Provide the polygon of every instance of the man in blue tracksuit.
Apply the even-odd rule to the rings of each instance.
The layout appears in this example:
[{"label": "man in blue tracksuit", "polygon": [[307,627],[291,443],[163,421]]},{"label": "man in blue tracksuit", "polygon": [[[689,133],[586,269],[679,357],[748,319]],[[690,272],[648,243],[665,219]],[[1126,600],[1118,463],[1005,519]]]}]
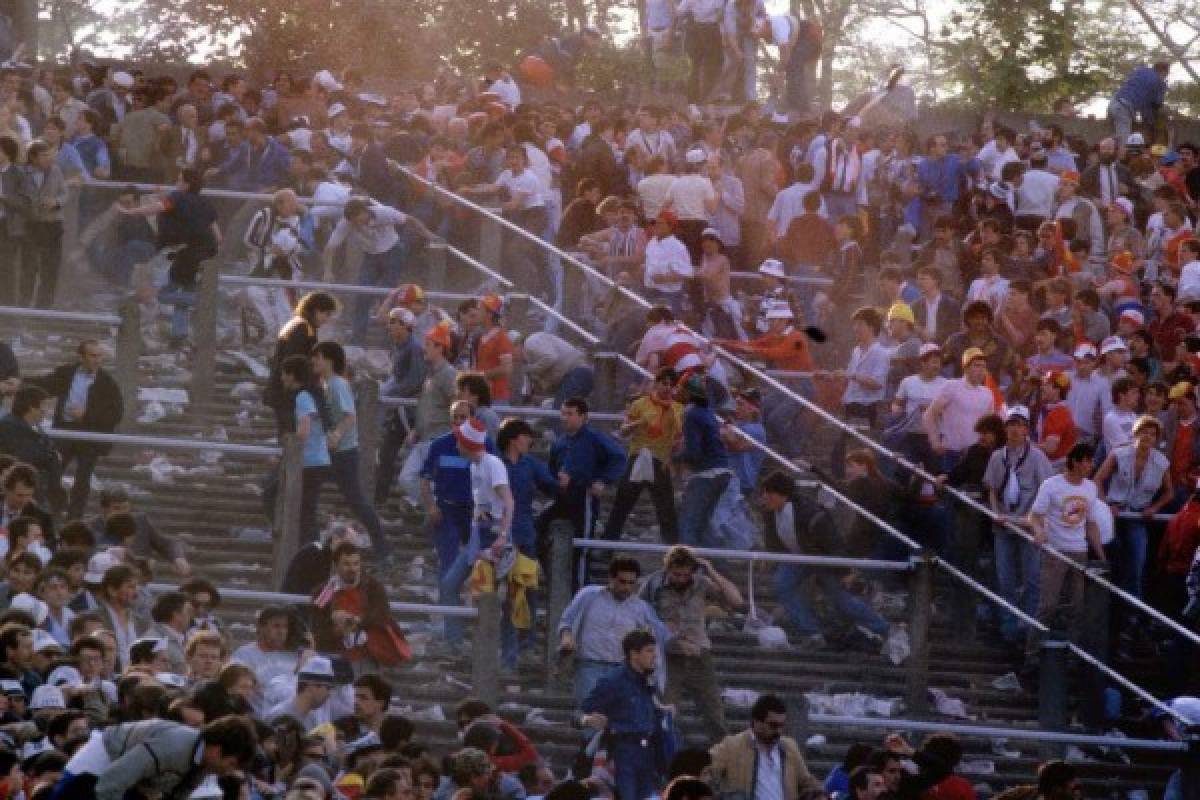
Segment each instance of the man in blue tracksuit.
[{"label": "man in blue tracksuit", "polygon": [[657,658],[657,645],[654,635],[644,630],[636,630],[627,634],[622,641],[625,663],[618,669],[601,679],[585,699],[582,706],[584,726],[607,732],[609,757],[616,763],[615,777],[617,796],[623,800],[643,800],[655,794],[659,787],[655,740],[658,712],[654,695],[656,685],[653,679]]},{"label": "man in blue tracksuit", "polygon": [[577,538],[590,538],[592,526],[597,516],[595,505],[607,487],[615,485],[625,471],[626,455],[622,447],[609,436],[587,426],[589,408],[585,399],[575,397],[566,400],[560,410],[563,431],[551,448],[549,468],[556,477],[560,491],[555,503],[540,514],[536,522],[538,552],[544,567],[549,571],[549,529],[554,520],[565,519],[571,521]]},{"label": "man in blue tracksuit", "polygon": [[680,542],[690,546],[705,545],[706,533],[721,496],[728,487],[733,475],[727,451],[721,437],[721,422],[709,407],[707,386],[703,374],[693,374],[686,379],[681,388],[683,399],[687,404],[682,425],[683,447],[676,460],[687,467],[691,472],[681,500]]},{"label": "man in blue tracksuit", "polygon": [[1134,69],[1111,99],[1108,106],[1108,119],[1113,125],[1118,147],[1123,151],[1138,119],[1145,128],[1153,130],[1157,116],[1165,102],[1165,95],[1168,89],[1167,78],[1170,68],[1169,62],[1159,62],[1151,66],[1142,65]]},{"label": "man in blue tracksuit", "polygon": [[[432,441],[421,471],[421,494],[429,527],[433,532],[435,549],[438,559],[438,578],[442,579],[457,557],[461,546],[467,542],[471,530],[473,503],[470,474],[470,463],[459,451],[453,431],[438,436]],[[460,425],[471,418],[470,405],[465,401],[457,401],[450,406],[453,425]],[[486,451],[495,455],[494,446],[490,438],[486,443]]]}]

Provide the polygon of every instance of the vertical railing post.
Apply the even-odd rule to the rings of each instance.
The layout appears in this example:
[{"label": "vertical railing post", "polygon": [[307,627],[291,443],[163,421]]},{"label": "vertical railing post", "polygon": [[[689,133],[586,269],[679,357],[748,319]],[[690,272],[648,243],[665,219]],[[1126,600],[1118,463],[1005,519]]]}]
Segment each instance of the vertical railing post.
[{"label": "vertical railing post", "polygon": [[378,382],[367,376],[356,381],[355,387],[356,420],[358,428],[359,452],[359,467],[362,489],[366,497],[370,498],[374,496],[378,453],[381,435],[380,387]]},{"label": "vertical railing post", "polygon": [[[1066,658],[1068,643],[1060,639],[1047,639],[1040,644],[1038,715],[1038,729],[1045,731],[1059,731],[1064,730],[1067,722],[1067,675]],[[1046,759],[1060,757],[1063,751],[1063,744],[1051,742],[1042,742],[1040,746],[1042,758]]]},{"label": "vertical railing post", "polygon": [[809,736],[809,704],[805,695],[799,692],[790,694],[786,702],[787,708],[787,718],[788,732],[792,739],[803,748]]},{"label": "vertical railing post", "polygon": [[63,208],[63,233],[60,244],[60,272],[55,294],[51,301],[53,307],[60,307],[62,298],[75,290],[77,279],[87,272],[87,260],[86,253],[81,243],[82,230],[80,209],[82,193],[82,187],[70,184],[67,188],[67,198]]},{"label": "vertical railing post", "polygon": [[124,414],[118,430],[128,430],[138,415],[138,365],[143,345],[140,320],[140,307],[136,300],[126,299],[120,306],[120,321],[117,334],[114,373],[121,392]]},{"label": "vertical railing post", "polygon": [[[479,261],[491,269],[501,271],[502,265],[501,261],[502,255],[504,230],[500,223],[491,216],[480,216],[480,225]],[[499,214],[500,209],[489,209],[492,213]]]},{"label": "vertical railing post", "polygon": [[619,407],[618,396],[617,377],[619,361],[618,354],[610,352],[598,352],[593,355],[594,383],[593,394],[594,402],[590,405],[597,410],[610,411]]},{"label": "vertical railing post", "polygon": [[548,585],[548,596],[545,663],[546,667],[547,690],[552,690],[558,685],[558,629],[562,615],[571,600],[573,539],[575,530],[569,521],[559,520],[550,525],[550,550],[549,567],[546,577]]},{"label": "vertical railing post", "polygon": [[299,549],[300,535],[300,512],[303,490],[303,443],[296,433],[287,433],[280,437],[280,443],[283,450],[279,467],[279,487],[276,500],[274,540],[275,544],[274,561],[274,570],[276,589],[281,589],[290,561]]},{"label": "vertical railing post", "polygon": [[472,690],[476,696],[494,708],[499,704],[499,657],[501,618],[501,605],[498,592],[484,592],[476,598],[477,617],[474,638],[472,645]]},{"label": "vertical railing post", "polygon": [[216,259],[210,259],[201,264],[195,304],[191,317],[193,345],[192,378],[190,390],[190,400],[193,406],[209,403],[212,399],[216,360],[218,300],[220,275],[220,262]]},{"label": "vertical railing post", "polygon": [[445,291],[447,284],[447,246],[445,242],[437,241],[429,243],[426,249],[426,271],[424,289],[431,291]]},{"label": "vertical railing post", "polygon": [[[1110,642],[1109,638],[1111,603],[1112,595],[1091,577],[1107,577],[1106,564],[1093,562],[1088,569],[1088,577],[1085,583],[1085,595],[1080,624],[1080,647],[1104,663],[1108,663],[1110,654]],[[1100,730],[1105,722],[1105,694],[1108,684],[1106,676],[1098,670],[1089,669],[1081,678],[1083,684],[1079,717],[1084,724],[1094,729]]]},{"label": "vertical railing post", "polygon": [[910,577],[909,636],[911,649],[906,677],[906,704],[912,713],[922,715],[928,712],[928,684],[933,595],[933,559],[925,552],[910,557],[911,572]]}]

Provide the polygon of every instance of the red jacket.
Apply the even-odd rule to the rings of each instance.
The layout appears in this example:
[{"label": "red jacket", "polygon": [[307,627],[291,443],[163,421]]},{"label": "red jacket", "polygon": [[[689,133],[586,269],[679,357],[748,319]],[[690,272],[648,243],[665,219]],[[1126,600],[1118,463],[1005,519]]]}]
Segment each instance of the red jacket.
[{"label": "red jacket", "polygon": [[925,791],[921,796],[921,800],[976,800],[977,796],[972,784],[963,777],[956,775],[950,775]]},{"label": "red jacket", "polygon": [[1186,576],[1190,570],[1197,548],[1200,544],[1200,501],[1191,498],[1170,520],[1158,550],[1158,562],[1160,570],[1167,575]]},{"label": "red jacket", "polygon": [[500,719],[497,724],[501,734],[501,740],[496,751],[491,758],[493,765],[502,772],[516,774],[524,765],[541,763],[541,758],[528,737],[515,726],[506,720]]}]

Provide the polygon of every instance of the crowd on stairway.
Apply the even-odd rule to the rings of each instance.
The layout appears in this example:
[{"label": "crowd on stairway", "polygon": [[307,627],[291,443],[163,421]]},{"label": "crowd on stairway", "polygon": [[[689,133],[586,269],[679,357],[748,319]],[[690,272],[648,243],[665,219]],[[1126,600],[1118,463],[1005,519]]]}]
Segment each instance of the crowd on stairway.
[{"label": "crowd on stairway", "polygon": [[[5,581],[0,584],[0,798],[152,797],[429,798],[619,797],[900,800],[975,797],[953,735],[931,734],[916,749],[896,735],[854,748],[823,783],[812,776],[788,727],[787,699],[761,694],[740,733],[727,726],[707,620],[750,606],[719,560],[697,556],[698,548],[763,549],[771,554],[904,560],[909,550],[878,521],[976,578],[1005,601],[982,620],[1033,678],[1046,627],[1080,641],[1087,570],[1102,564],[1125,595],[1194,630],[1200,613],[1200,238],[1200,146],[1154,139],[1169,64],[1137,67],[1111,97],[1112,135],[1088,142],[1054,125],[1019,132],[992,121],[918,140],[911,127],[872,115],[898,83],[851,114],[812,110],[804,74],[820,35],[796,18],[759,15],[754,3],[687,0],[650,26],[665,49],[681,30],[694,69],[686,102],[625,105],[559,93],[599,34],[590,30],[545,42],[511,66],[487,64],[481,80],[449,76],[380,94],[355,71],[279,72],[269,84],[197,68],[181,87],[170,77],[85,63],[68,72],[5,64],[0,78],[0,306],[52,306],[65,260],[132,292],[153,329],[169,319],[168,347],[188,353],[201,267],[220,253],[243,253],[253,277],[324,280],[328,292],[257,286],[237,298],[245,338],[273,342],[263,402],[302,446],[300,541],[283,586],[309,603],[259,610],[254,641],[233,649],[217,586],[193,575],[186,553],[117,487],[89,495],[108,444],[50,437],[43,429],[110,434],[127,413],[99,341],[79,340],[76,360],[34,376],[0,342],[0,522]],[[517,678],[550,648],[573,667],[573,721],[591,737],[567,779],[547,768],[529,737],[477,699],[457,707],[461,746],[441,760],[388,704],[404,688],[384,678],[415,655],[386,604],[397,567],[385,526],[394,500],[426,520],[441,606],[501,594],[501,674]],[[796,648],[880,652],[904,633],[874,603],[884,586],[870,575],[779,563],[769,573],[777,621]],[[414,279],[433,239],[476,250],[481,220],[452,195],[484,203],[509,220],[495,268],[550,311],[516,319],[508,297],[487,291],[446,309]],[[1167,676],[1175,712],[1200,724],[1193,643],[1123,601],[1113,603],[1106,663],[1149,657]],[[669,547],[651,575],[633,558],[576,552],[568,581],[575,593],[554,630],[537,631],[558,529],[580,538],[655,538]],[[373,487],[360,476],[360,428],[346,348],[382,338],[392,355]],[[592,421],[600,383],[593,348],[570,342],[577,325],[641,370],[622,381],[623,414],[614,431]],[[1022,797],[1079,798],[1080,780],[1069,763],[1048,761]],[[244,230],[233,230],[210,188],[270,196]],[[758,40],[784,48],[768,104],[756,102]],[[465,650],[462,620],[447,616],[426,656],[452,661]],[[673,724],[680,702],[695,702],[709,748],[687,748]],[[864,512],[849,523],[796,473],[819,478]],[[148,591],[154,561],[168,562],[183,582],[175,591]],[[341,300],[339,282],[393,290],[380,300]],[[353,523],[321,513],[325,485],[334,484]],[[647,488],[657,525],[647,532],[630,517]],[[1088,709],[1097,730],[1116,725],[1123,709]],[[71,196],[79,237],[63,246]],[[281,490],[278,471],[267,478],[268,506]],[[346,274],[346,251],[362,254],[358,274]],[[558,414],[502,414],[498,405]],[[586,580],[603,560],[608,579]],[[1187,733],[1165,719],[1164,737]]]}]

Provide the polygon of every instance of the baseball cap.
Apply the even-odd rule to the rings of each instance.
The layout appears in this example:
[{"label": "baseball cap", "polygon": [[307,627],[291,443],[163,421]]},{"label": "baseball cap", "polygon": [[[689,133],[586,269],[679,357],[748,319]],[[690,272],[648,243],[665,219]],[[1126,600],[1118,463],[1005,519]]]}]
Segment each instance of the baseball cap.
[{"label": "baseball cap", "polygon": [[1081,342],[1075,349],[1072,356],[1077,359],[1096,358],[1098,354],[1096,347],[1090,342]]},{"label": "baseball cap", "polygon": [[1145,318],[1143,313],[1136,309],[1127,309],[1120,313],[1119,320],[1127,319],[1139,327],[1142,327],[1145,323]]},{"label": "baseball cap", "polygon": [[942,352],[941,346],[933,342],[928,342],[921,345],[918,355],[919,359],[923,360],[928,356],[935,353],[940,356]]},{"label": "baseball cap", "polygon": [[975,347],[970,347],[962,353],[961,364],[964,369],[977,359],[985,359],[986,357],[982,349]]},{"label": "baseball cap", "polygon": [[389,320],[398,320],[405,326],[410,328],[415,324],[416,318],[414,314],[409,309],[402,307],[398,307],[390,310],[388,316]]},{"label": "baseball cap", "polygon": [[1169,400],[1178,400],[1191,394],[1193,390],[1192,384],[1186,381],[1181,381],[1174,384],[1169,391],[1168,396]]},{"label": "baseball cap", "polygon": [[452,344],[449,322],[442,321],[432,328],[426,335],[426,339],[442,346],[444,350],[449,350]]},{"label": "baseball cap", "polygon": [[43,601],[27,593],[22,592],[13,597],[10,602],[10,608],[26,612],[32,617],[37,625],[41,625],[46,619],[48,615],[48,607]]},{"label": "baseball cap", "polygon": [[301,667],[296,680],[308,683],[321,683],[333,685],[334,681],[334,674],[332,664],[328,658],[321,656],[313,656]]},{"label": "baseball cap", "polygon": [[1055,385],[1064,390],[1068,390],[1071,385],[1071,380],[1069,375],[1065,372],[1061,370],[1051,370],[1044,373],[1043,378],[1043,382]]},{"label": "baseball cap", "polygon": [[456,427],[454,431],[456,440],[461,447],[470,452],[478,452],[484,450],[486,446],[487,433],[486,428],[480,420],[472,418]]},{"label": "baseball cap", "polygon": [[1145,140],[1143,135],[1139,132],[1134,132],[1127,137],[1125,144],[1132,147],[1141,147],[1145,146]]},{"label": "baseball cap", "polygon": [[1125,197],[1117,197],[1111,204],[1112,206],[1119,207],[1125,214],[1128,218],[1132,218],[1134,213],[1134,207],[1132,201]]},{"label": "baseball cap", "polygon": [[107,551],[103,551],[95,554],[91,557],[88,563],[84,578],[84,582],[88,584],[100,584],[103,580],[104,574],[111,568],[118,565],[117,559]]},{"label": "baseball cap", "polygon": [[51,671],[47,677],[46,683],[55,686],[77,686],[83,684],[83,679],[81,674],[77,668],[69,665],[64,665],[58,667]]},{"label": "baseball cap", "polygon": [[708,158],[707,154],[703,149],[695,148],[694,149],[688,150],[685,155],[685,161],[689,164],[700,164],[705,162]]},{"label": "baseball cap", "polygon": [[410,283],[406,285],[403,293],[401,297],[400,302],[405,305],[422,302],[425,300],[425,292],[419,285]]},{"label": "baseball cap", "polygon": [[1110,263],[1118,271],[1124,273],[1128,273],[1132,271],[1134,265],[1132,253],[1128,251],[1122,251],[1113,256]]},{"label": "baseball cap", "polygon": [[134,78],[128,73],[123,71],[119,71],[112,74],[112,83],[116,86],[127,89],[132,88],[134,84]]},{"label": "baseball cap", "polygon": [[66,709],[66,704],[64,695],[60,687],[51,685],[41,685],[35,689],[29,705],[31,712],[43,709]]},{"label": "baseball cap", "polygon": [[343,103],[335,102],[328,108],[327,115],[331,120],[338,116],[347,112],[347,108]]},{"label": "baseball cap", "polygon": [[1005,416],[1006,423],[1017,419],[1022,419],[1027,425],[1030,421],[1031,417],[1029,410],[1026,406],[1017,404],[1010,407]]},{"label": "baseball cap", "polygon": [[23,686],[19,681],[7,679],[0,680],[0,693],[7,697],[25,697],[25,692]]},{"label": "baseball cap", "polygon": [[62,652],[66,649],[47,631],[39,628],[33,630],[33,649],[35,653],[42,653],[48,650],[56,649]]},{"label": "baseball cap", "polygon": [[911,308],[906,304],[902,302],[896,302],[888,309],[887,316],[887,321],[898,320],[902,320],[915,325],[915,317]]},{"label": "baseball cap", "polygon": [[701,234],[701,238],[711,238],[724,244],[723,238],[718,230],[709,226],[703,230]]},{"label": "baseball cap", "polygon": [[1100,355],[1105,355],[1111,352],[1125,351],[1129,350],[1124,341],[1119,336],[1109,336],[1102,341],[1100,351]]}]

